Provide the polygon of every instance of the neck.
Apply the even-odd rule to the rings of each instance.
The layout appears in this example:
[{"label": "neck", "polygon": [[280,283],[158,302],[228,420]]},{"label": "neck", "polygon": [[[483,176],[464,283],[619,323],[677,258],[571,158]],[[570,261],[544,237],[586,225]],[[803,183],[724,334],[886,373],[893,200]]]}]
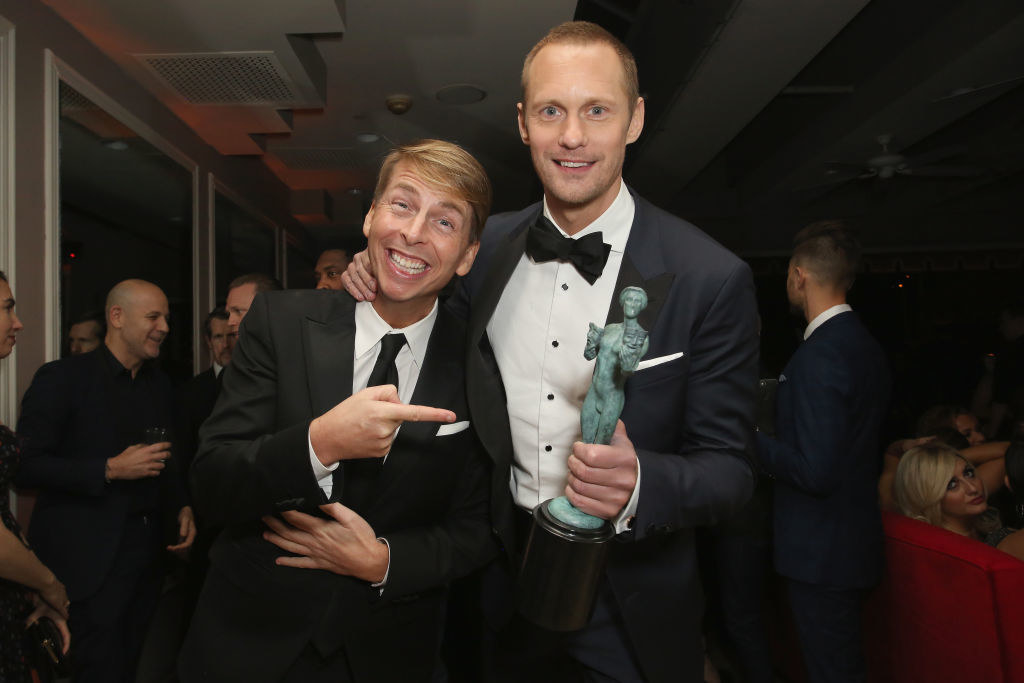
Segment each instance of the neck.
[{"label": "neck", "polygon": [[545,196],[547,206],[556,224],[570,236],[574,235],[588,226],[600,217],[612,204],[618,195],[621,185],[621,177],[602,195],[584,204],[577,204],[564,202],[554,197],[546,191]]},{"label": "neck", "polygon": [[395,329],[402,329],[422,320],[430,314],[436,300],[436,296],[425,302],[417,300],[405,302],[398,302],[388,301],[378,291],[378,295],[372,302],[373,307],[377,314],[391,327]]},{"label": "neck", "polygon": [[804,316],[808,324],[823,312],[837,305],[846,303],[845,293],[831,290],[809,290],[804,307]]},{"label": "neck", "polygon": [[943,524],[946,529],[961,535],[971,537],[975,537],[974,527],[970,520],[960,518],[953,519],[944,519]]},{"label": "neck", "polygon": [[105,343],[107,347],[114,356],[123,366],[129,370],[134,379],[144,360],[130,353],[126,345],[122,343],[121,338],[108,334],[105,339]]}]

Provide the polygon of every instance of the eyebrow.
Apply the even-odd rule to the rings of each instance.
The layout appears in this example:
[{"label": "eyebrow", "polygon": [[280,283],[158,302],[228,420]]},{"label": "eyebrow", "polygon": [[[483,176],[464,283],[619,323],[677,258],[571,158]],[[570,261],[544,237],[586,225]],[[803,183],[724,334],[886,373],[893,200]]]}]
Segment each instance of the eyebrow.
[{"label": "eyebrow", "polygon": [[[449,201],[441,201],[436,205],[444,209],[458,213],[464,220],[467,216],[467,212],[457,203]],[[420,192],[410,184],[400,181],[395,184],[395,189],[400,189],[405,190],[413,194],[418,198],[420,197]]]}]

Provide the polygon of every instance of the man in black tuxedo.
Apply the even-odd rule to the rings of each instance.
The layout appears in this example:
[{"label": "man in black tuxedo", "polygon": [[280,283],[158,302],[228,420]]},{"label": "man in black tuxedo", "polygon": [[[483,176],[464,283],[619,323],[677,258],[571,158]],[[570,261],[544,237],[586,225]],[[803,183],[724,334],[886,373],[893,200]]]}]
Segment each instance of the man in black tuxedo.
[{"label": "man in black tuxedo", "polygon": [[218,405],[202,430],[202,442],[191,472],[199,512],[226,526],[213,547],[209,574],[179,662],[182,681],[430,681],[437,662],[447,582],[483,564],[496,552],[487,509],[490,466],[470,425],[464,375],[465,324],[437,306],[437,294],[454,274],[465,274],[473,263],[490,203],[491,187],[481,166],[456,144],[430,140],[399,147],[385,159],[364,229],[381,283],[377,301],[357,304],[346,292],[293,291],[257,295],[244,322]]},{"label": "man in black tuxedo", "polygon": [[178,428],[171,380],[153,364],[168,330],[168,301],[158,286],[141,280],[125,280],[111,290],[106,301],[107,333],[103,344],[94,351],[47,363],[38,371],[24,397],[17,433],[26,440],[17,484],[40,490],[29,528],[29,540],[42,561],[65,583],[71,603],[70,620],[74,681],[108,683],[134,681],[136,664],[147,628],[158,599],[162,576],[162,514],[176,515],[179,539],[169,550],[184,551],[191,545],[195,531],[183,481],[175,458],[169,459],[170,442],[143,445],[145,428]]},{"label": "man in black tuxedo", "polygon": [[188,440],[179,450],[186,473],[198,446],[198,432],[202,424],[211,414],[220,392],[222,372],[230,364],[232,352],[237,336],[232,334],[228,326],[228,311],[222,306],[211,310],[204,322],[204,340],[210,353],[211,365],[208,369],[198,374],[186,383],[181,392],[181,397]]},{"label": "man in black tuxedo", "polygon": [[788,579],[789,597],[811,681],[865,681],[861,634],[861,609],[867,590],[879,580],[882,564],[883,535],[877,493],[881,462],[880,428],[889,404],[890,379],[883,351],[845,300],[858,267],[860,248],[852,234],[838,221],[812,224],[797,234],[786,280],[789,303],[807,322],[803,341],[782,372],[777,392],[776,439],[758,433],[758,451],[764,471],[774,478],[774,554],[776,570]]},{"label": "man in black tuxedo", "polygon": [[[528,55],[523,69],[523,100],[518,106],[519,130],[544,189],[543,202],[489,219],[476,264],[449,305],[468,321],[467,381],[472,416],[484,446],[497,465],[492,478],[492,517],[506,553],[483,574],[483,608],[495,636],[484,661],[499,680],[556,681],[566,657],[591,680],[696,682],[702,679],[701,618],[704,604],[697,574],[694,529],[733,515],[751,494],[753,479],[746,457],[751,446],[757,362],[756,308],[750,268],[699,229],[652,206],[626,187],[621,176],[626,147],[639,137],[645,117],[633,57],[621,42],[593,23],[571,22],[555,27]],[[614,522],[617,532],[592,618],[585,629],[572,634],[547,634],[514,617],[513,584],[530,509],[564,492],[579,509]],[[649,334],[649,349],[625,387],[626,405],[610,445],[581,444],[579,414],[594,366],[583,358],[589,321],[602,326],[622,319],[617,293],[629,285],[645,288],[650,303],[638,318]],[[362,297],[373,296],[372,276],[359,256],[343,278]]]}]

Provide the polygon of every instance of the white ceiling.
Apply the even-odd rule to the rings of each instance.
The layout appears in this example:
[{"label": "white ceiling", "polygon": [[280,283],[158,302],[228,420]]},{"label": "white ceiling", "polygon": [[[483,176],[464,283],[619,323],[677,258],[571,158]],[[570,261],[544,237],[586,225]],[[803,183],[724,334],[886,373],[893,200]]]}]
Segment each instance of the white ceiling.
[{"label": "white ceiling", "polygon": [[[1024,79],[1024,49],[1024,4],[1017,0],[642,0],[460,0],[429,2],[410,0],[162,0],[44,0],[222,153],[258,155],[303,200],[302,221],[323,241],[358,226],[379,158],[391,142],[437,136],[461,142],[482,160],[495,183],[497,208],[512,209],[540,196],[514,123],[522,56],[549,27],[575,17],[594,19],[622,37],[637,56],[649,112],[646,129],[627,159],[626,178],[645,196],[704,227],[728,246],[749,257],[784,252],[790,236],[803,222],[827,216],[848,217],[861,227],[865,243],[874,250],[1004,248],[1024,248],[1024,217],[1019,207],[1024,163]],[[136,54],[272,52],[297,95],[290,107],[190,105],[142,66]],[[889,179],[859,178],[845,166],[841,174],[829,162],[863,162],[882,153],[876,137],[891,134],[891,150],[912,157],[948,147],[949,155],[932,163],[979,169],[976,177],[953,178],[898,174]],[[467,105],[445,105],[434,97],[440,87],[469,83],[487,92],[485,101]],[[412,96],[412,110],[398,117],[385,109],[385,98],[398,92]],[[308,209],[310,198],[331,197],[320,212]],[[357,134],[380,135],[378,143],[358,143]]]}]

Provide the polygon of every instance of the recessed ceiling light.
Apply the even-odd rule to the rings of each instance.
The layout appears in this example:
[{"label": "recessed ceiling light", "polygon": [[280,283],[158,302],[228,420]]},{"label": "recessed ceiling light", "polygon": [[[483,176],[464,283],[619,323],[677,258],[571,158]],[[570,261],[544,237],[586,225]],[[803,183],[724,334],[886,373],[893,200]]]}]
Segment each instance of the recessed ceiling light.
[{"label": "recessed ceiling light", "polygon": [[436,96],[437,100],[445,104],[456,105],[465,105],[479,102],[486,98],[487,94],[484,90],[476,86],[468,84],[453,84],[441,88],[437,91]]},{"label": "recessed ceiling light", "polygon": [[122,140],[109,140],[102,143],[106,148],[117,151],[123,151],[128,149],[128,143]]},{"label": "recessed ceiling light", "polygon": [[361,143],[365,143],[367,144],[376,142],[380,139],[379,135],[372,133],[363,133],[356,135],[356,140]]}]

